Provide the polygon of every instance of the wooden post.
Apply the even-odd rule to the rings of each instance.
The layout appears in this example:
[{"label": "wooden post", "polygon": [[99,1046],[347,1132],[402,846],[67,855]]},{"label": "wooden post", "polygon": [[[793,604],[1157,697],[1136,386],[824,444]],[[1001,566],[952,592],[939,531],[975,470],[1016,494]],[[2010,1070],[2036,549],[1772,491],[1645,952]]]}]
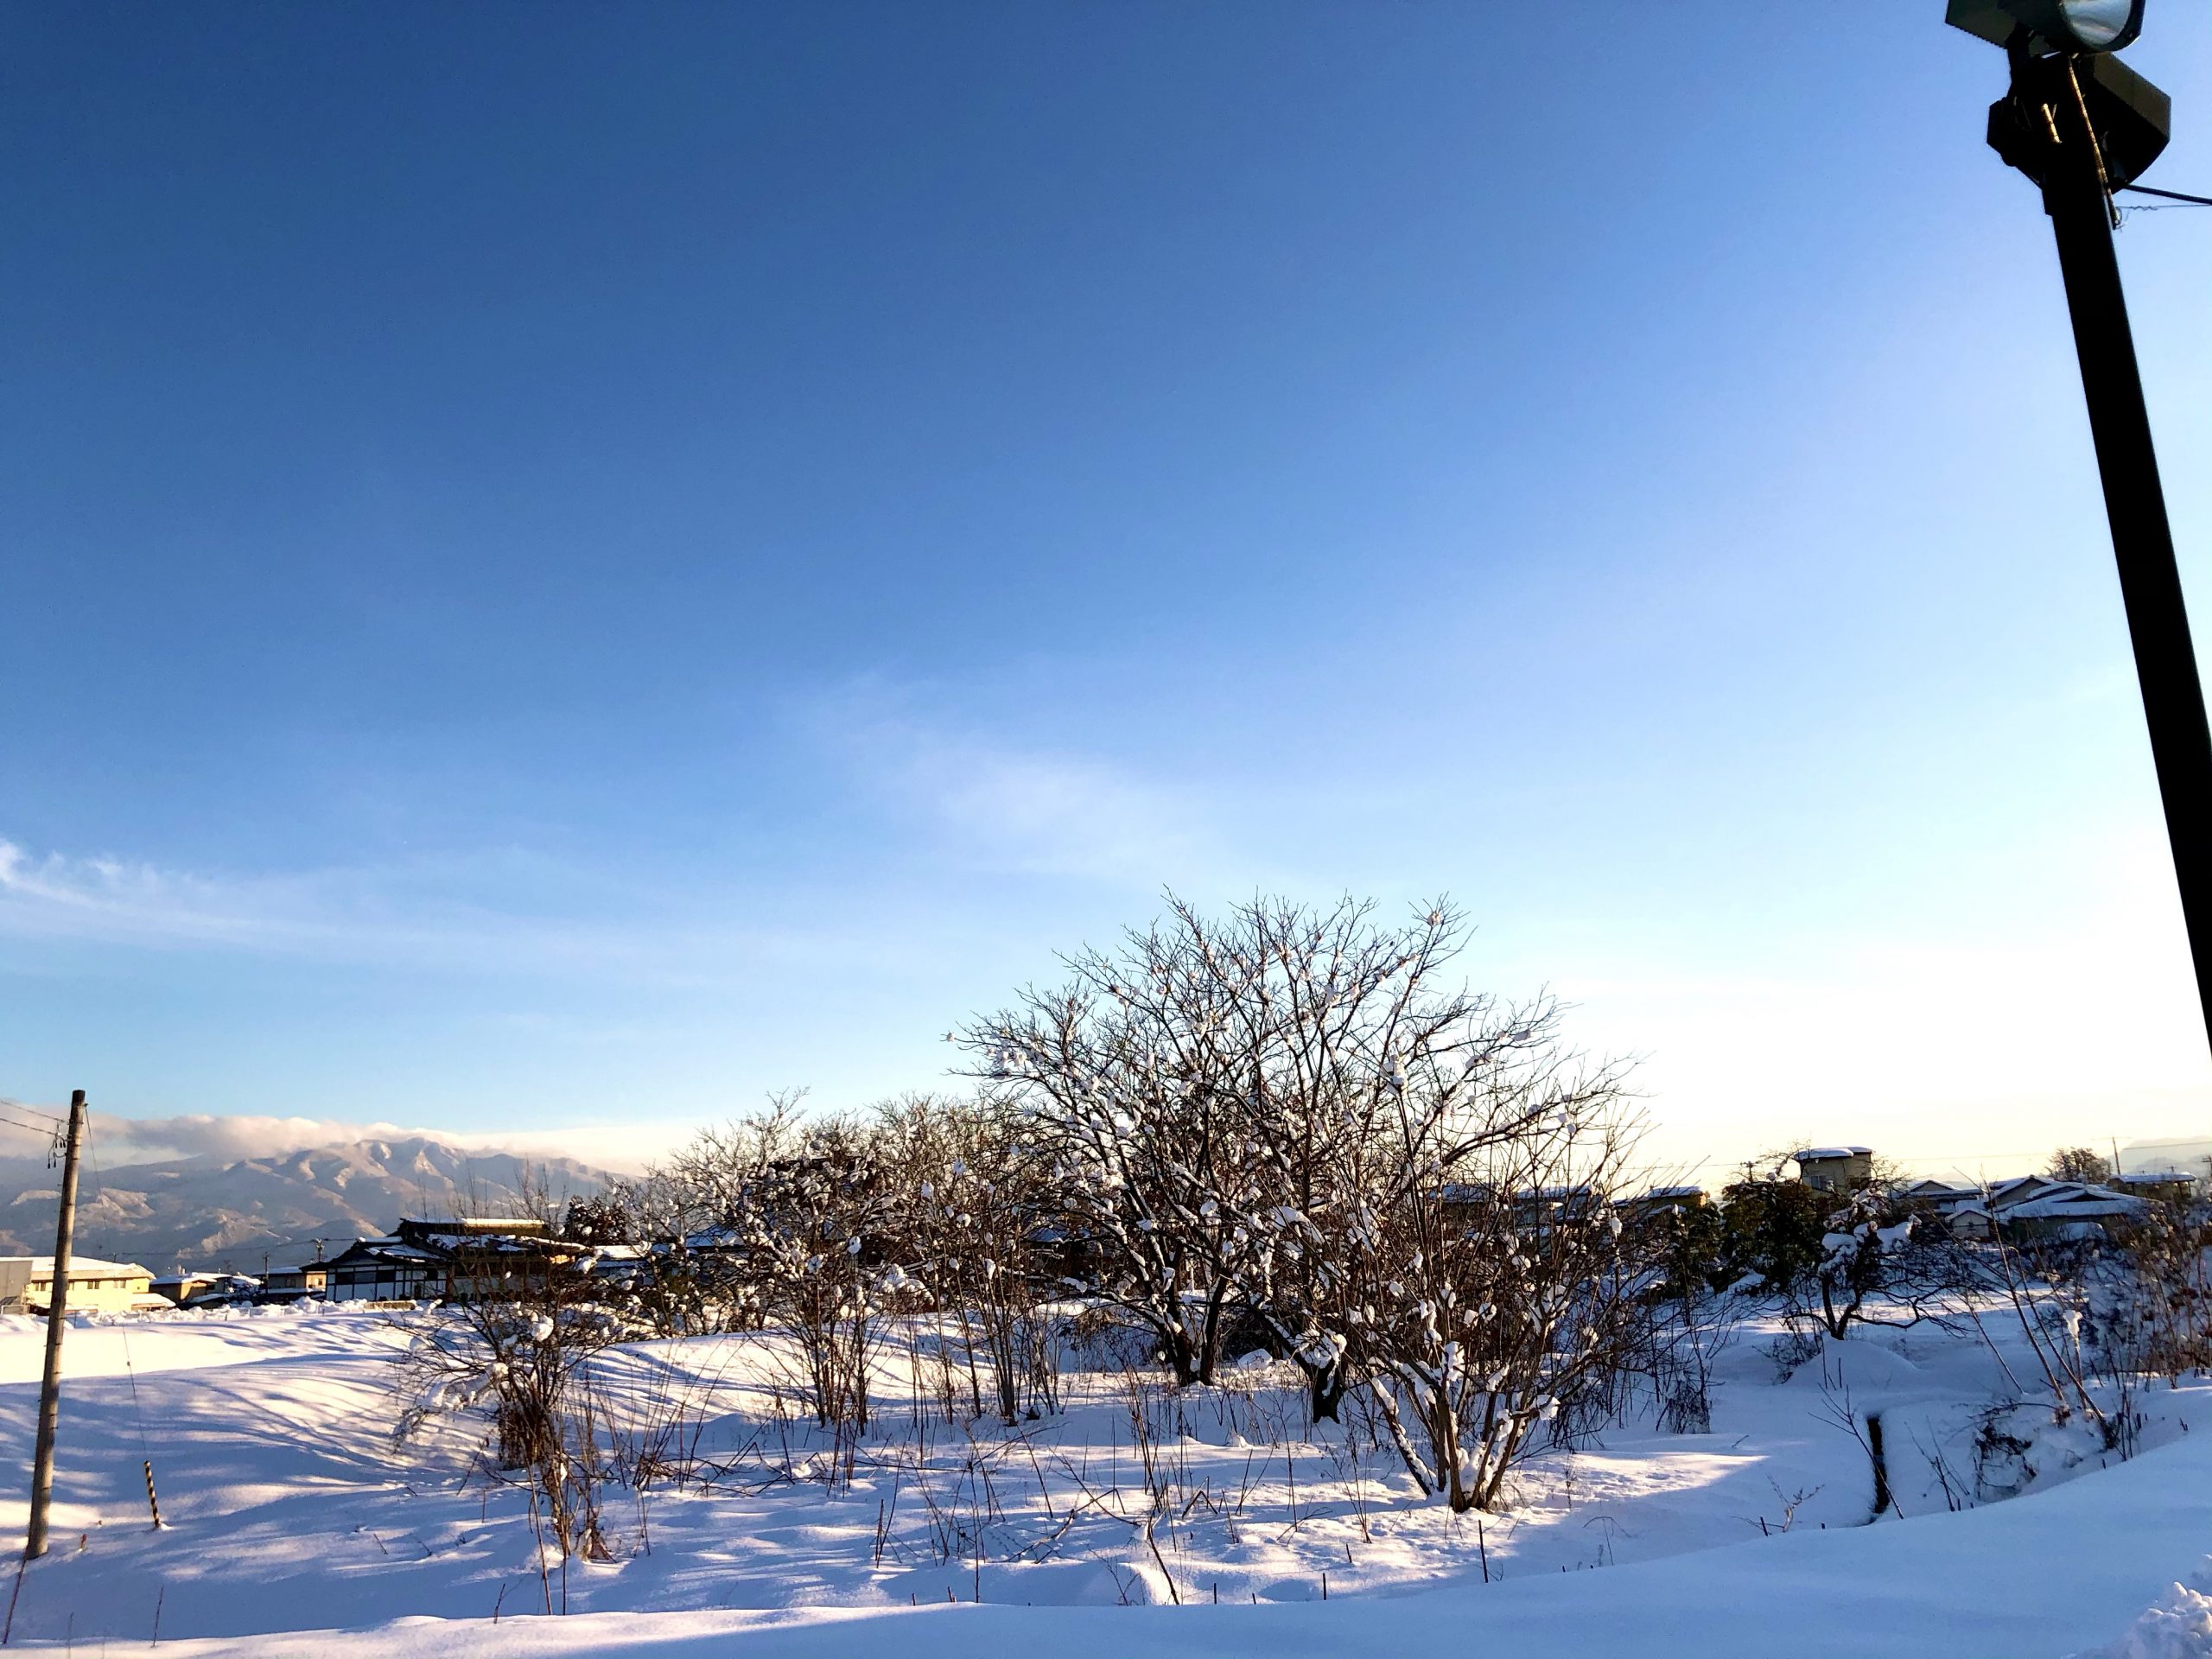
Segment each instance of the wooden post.
[{"label": "wooden post", "polygon": [[35,1465],[25,1559],[35,1559],[46,1554],[54,1457],[58,1425],[61,1354],[80,1153],[86,1116],[86,1093],[80,1090],[73,1092],[67,1132],[35,1452]]}]

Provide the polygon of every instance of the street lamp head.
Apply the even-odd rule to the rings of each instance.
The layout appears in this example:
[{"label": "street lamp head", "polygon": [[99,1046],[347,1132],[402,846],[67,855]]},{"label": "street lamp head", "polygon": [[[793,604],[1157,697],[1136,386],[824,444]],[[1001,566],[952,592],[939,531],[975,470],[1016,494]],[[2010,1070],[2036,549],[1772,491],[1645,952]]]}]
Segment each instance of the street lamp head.
[{"label": "street lamp head", "polygon": [[2085,52],[2103,52],[2121,49],[2135,40],[2140,32],[2145,0],[2011,0],[2010,9],[2037,35],[2062,48]]},{"label": "street lamp head", "polygon": [[1948,0],[1946,22],[1994,43],[2010,46],[2017,41],[2033,52],[2101,53],[2120,50],[2135,40],[2140,32],[2145,0]]}]

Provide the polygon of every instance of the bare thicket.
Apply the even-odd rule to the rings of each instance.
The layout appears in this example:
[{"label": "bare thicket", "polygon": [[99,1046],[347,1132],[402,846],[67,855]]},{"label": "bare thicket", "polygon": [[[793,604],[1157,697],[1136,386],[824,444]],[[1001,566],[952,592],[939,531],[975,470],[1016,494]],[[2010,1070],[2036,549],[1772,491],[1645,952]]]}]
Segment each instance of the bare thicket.
[{"label": "bare thicket", "polygon": [[2078,1417],[2098,1432],[2105,1449],[2132,1457],[2142,1420],[2137,1400],[2140,1388],[2160,1378],[2175,1386],[2184,1373],[2212,1366],[2212,1282],[2208,1282],[2208,1252],[2212,1252],[2212,1222],[2201,1205],[2177,1202],[2147,1205],[2141,1215],[2106,1230],[2094,1227],[2016,1241],[2001,1227],[1985,1254],[1992,1280],[2009,1306],[2043,1381],[2051,1417],[2059,1423]]},{"label": "bare thicket", "polygon": [[938,1395],[953,1418],[963,1399],[970,1419],[991,1412],[1008,1425],[1057,1409],[1061,1319],[1054,1303],[1059,1247],[1066,1241],[1048,1183],[1018,1118],[999,1103],[911,1096],[878,1109],[876,1139],[888,1192],[885,1249],[897,1270],[896,1287],[913,1289],[936,1323]]},{"label": "bare thicket", "polygon": [[2177,1385],[2184,1372],[2212,1369],[2212,1274],[2208,1274],[2208,1252],[2212,1252],[2212,1218],[2179,1205],[2157,1205],[2125,1234],[2125,1249],[2107,1255],[2101,1321],[2101,1343],[2117,1370],[2162,1377]]},{"label": "bare thicket", "polygon": [[1714,1363],[1758,1306],[1757,1295],[1724,1259],[1725,1224],[1716,1209],[1676,1201],[1644,1208],[1633,1223],[1643,1232],[1643,1255],[1654,1275],[1653,1293],[1643,1299],[1644,1321],[1639,1351],[1662,1428],[1679,1434],[1710,1433]]},{"label": "bare thicket", "polygon": [[1069,1262],[1069,1290],[1111,1303],[1148,1331],[1179,1382],[1211,1381],[1218,1364],[1236,1287],[1262,1271],[1262,1258],[1294,1224],[1284,1213],[1294,1198],[1258,1155],[1250,1074],[1268,1065],[1264,1052],[1240,1062],[1231,1050],[1256,1039],[1244,1027],[1268,1017],[1268,968],[1216,944],[1195,914],[1179,906],[1168,923],[1131,937],[1121,957],[1088,951],[1071,958],[1066,987],[1027,994],[1017,1007],[973,1025],[963,1039],[981,1075],[1028,1127],[1058,1209],[1083,1243],[1083,1259]]},{"label": "bare thicket", "polygon": [[1413,1155],[1430,1178],[1409,1185],[1396,1207],[1376,1217],[1371,1245],[1357,1249],[1345,1320],[1348,1363],[1374,1389],[1376,1403],[1409,1473],[1456,1510],[1494,1508],[1540,1427],[1578,1414],[1596,1390],[1610,1414],[1611,1382],[1629,1368],[1641,1326],[1638,1303],[1648,1281],[1615,1199],[1628,1170],[1635,1121],[1611,1077],[1548,1058],[1531,1061],[1503,1083],[1515,1132],[1483,1140],[1471,1155],[1450,1157],[1462,1142],[1440,1123]]},{"label": "bare thicket", "polygon": [[401,1361],[399,1438],[405,1441],[448,1415],[487,1414],[491,1430],[475,1459],[485,1476],[524,1485],[537,1524],[550,1529],[562,1558],[607,1559],[599,1497],[606,1473],[602,1414],[593,1393],[590,1367],[596,1356],[639,1332],[604,1302],[587,1273],[533,1255],[517,1262],[486,1252],[465,1262],[467,1295],[409,1321],[412,1337]]},{"label": "bare thicket", "polygon": [[785,1096],[763,1112],[697,1138],[671,1166],[679,1210],[703,1223],[658,1260],[649,1256],[645,1287],[667,1271],[682,1285],[709,1287],[714,1305],[743,1322],[765,1324],[789,1341],[794,1385],[818,1426],[834,1436],[829,1469],[849,1476],[857,1440],[868,1431],[872,1370],[880,1344],[886,1278],[882,1251],[893,1205],[880,1137],[861,1120],[836,1116],[801,1119],[795,1097]]}]

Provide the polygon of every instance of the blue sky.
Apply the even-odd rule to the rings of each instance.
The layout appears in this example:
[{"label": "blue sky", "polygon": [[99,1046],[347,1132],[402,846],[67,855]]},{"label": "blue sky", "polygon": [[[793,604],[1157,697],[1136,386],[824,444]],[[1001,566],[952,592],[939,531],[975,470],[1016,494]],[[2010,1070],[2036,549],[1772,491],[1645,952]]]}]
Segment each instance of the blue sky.
[{"label": "blue sky", "polygon": [[[1995,1170],[2069,1141],[2193,1132],[2212,1094],[2046,222],[1980,137],[2004,67],[1928,0],[1815,29],[1804,8],[1559,6],[1524,40],[1486,7],[1266,5],[19,7],[0,22],[0,290],[10,296],[0,451],[0,1096],[50,1102],[78,1085],[123,1115],[251,1114],[537,1134],[627,1154],[795,1084],[834,1105],[943,1081],[945,1029],[1180,893],[1456,897],[1481,925],[1465,965],[1480,985],[1568,996],[1584,1042],[1640,1057],[1664,1156],[1688,1164],[1815,1135]],[[2211,211],[2131,214],[2121,251],[2191,595],[2212,616]],[[2129,60],[2174,94],[2179,136],[2150,182],[2212,189],[2212,24],[2168,4]]]}]

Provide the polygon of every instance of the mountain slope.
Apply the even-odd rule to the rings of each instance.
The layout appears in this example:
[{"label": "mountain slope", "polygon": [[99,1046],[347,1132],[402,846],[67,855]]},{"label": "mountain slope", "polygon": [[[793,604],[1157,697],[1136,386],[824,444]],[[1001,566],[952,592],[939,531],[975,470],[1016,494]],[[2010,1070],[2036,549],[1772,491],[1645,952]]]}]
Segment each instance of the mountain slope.
[{"label": "mountain slope", "polygon": [[[99,1171],[87,1166],[80,1179],[77,1248],[86,1255],[138,1262],[159,1273],[181,1265],[260,1273],[266,1256],[278,1266],[308,1258],[318,1238],[332,1255],[356,1236],[385,1233],[400,1215],[528,1214],[531,1194],[541,1189],[557,1204],[604,1185],[606,1175],[566,1158],[525,1160],[510,1154],[464,1150],[427,1136],[369,1140],[239,1160],[207,1154]],[[0,1172],[0,1254],[39,1254],[52,1250],[57,1182],[42,1160],[10,1160]]]}]

